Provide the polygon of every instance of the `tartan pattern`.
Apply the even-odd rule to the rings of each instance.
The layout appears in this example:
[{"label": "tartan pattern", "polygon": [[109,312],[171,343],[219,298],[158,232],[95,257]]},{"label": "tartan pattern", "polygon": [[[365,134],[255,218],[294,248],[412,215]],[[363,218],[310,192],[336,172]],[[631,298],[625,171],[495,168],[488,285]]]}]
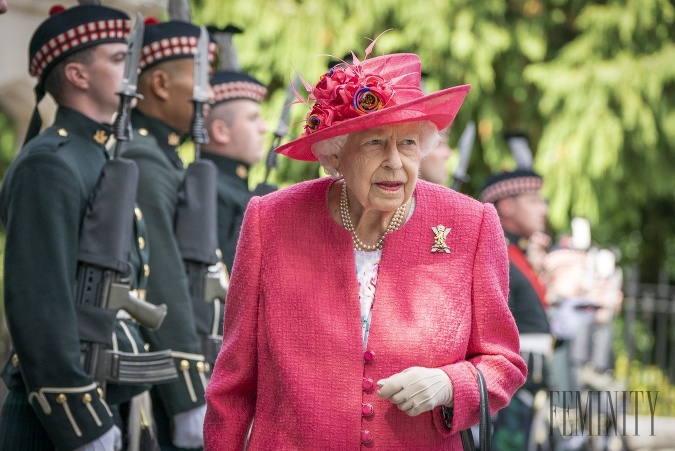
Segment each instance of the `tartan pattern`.
[{"label": "tartan pattern", "polygon": [[252,100],[261,103],[267,93],[267,89],[263,85],[245,81],[234,81],[214,85],[213,86],[215,97],[215,102],[221,102],[226,100],[243,98]]},{"label": "tartan pattern", "polygon": [[[168,58],[185,57],[193,56],[197,50],[197,45],[199,40],[199,36],[175,36],[155,41],[146,45],[141,50],[141,55],[139,63],[139,69],[143,70],[147,67]],[[213,62],[215,58],[215,54],[217,50],[217,45],[213,42],[209,42],[208,50],[209,54],[208,58],[209,62]]]},{"label": "tartan pattern", "polygon": [[0,448],[6,451],[21,451],[25,450],[46,451],[53,451],[55,447],[38,418],[33,408],[29,403],[25,392],[10,390],[5,398],[0,415]]},{"label": "tartan pattern", "polygon": [[510,178],[493,184],[484,189],[480,196],[480,202],[486,202],[493,203],[502,198],[526,192],[533,192],[538,191],[541,187],[543,182],[541,178],[536,176],[525,176],[521,177]]},{"label": "tartan pattern", "polygon": [[532,408],[526,405],[515,395],[511,400],[510,404],[498,412],[494,424],[492,443],[492,447],[493,451],[503,451],[528,450],[533,414]]},{"label": "tartan pattern", "polygon": [[50,40],[39,49],[32,58],[29,69],[30,75],[40,78],[42,74],[47,66],[67,52],[75,49],[80,46],[94,43],[97,41],[106,41],[116,39],[126,39],[130,29],[130,20],[126,19],[109,19],[105,20],[99,20],[79,25],[61,33]]}]

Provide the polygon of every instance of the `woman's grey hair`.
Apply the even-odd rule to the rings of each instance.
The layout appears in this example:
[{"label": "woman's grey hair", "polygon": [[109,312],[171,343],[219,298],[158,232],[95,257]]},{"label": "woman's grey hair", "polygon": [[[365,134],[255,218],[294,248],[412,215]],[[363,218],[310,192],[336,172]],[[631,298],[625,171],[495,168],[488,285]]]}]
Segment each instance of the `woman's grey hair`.
[{"label": "woman's grey hair", "polygon": [[[311,148],[312,153],[317,157],[322,166],[330,176],[336,179],[341,178],[341,175],[332,164],[331,157],[340,153],[346,143],[349,133],[335,137],[326,139],[313,144]],[[416,121],[420,135],[420,146],[421,150],[420,154],[421,158],[426,157],[437,145],[440,139],[440,135],[436,126],[433,122],[429,121]]]}]

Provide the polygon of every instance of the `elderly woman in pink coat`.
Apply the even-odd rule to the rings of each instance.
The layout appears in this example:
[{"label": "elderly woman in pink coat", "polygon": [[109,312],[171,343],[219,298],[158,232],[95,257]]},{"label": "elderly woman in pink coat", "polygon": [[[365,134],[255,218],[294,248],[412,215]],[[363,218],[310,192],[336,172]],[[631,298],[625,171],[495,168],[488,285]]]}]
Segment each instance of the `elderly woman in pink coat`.
[{"label": "elderly woman in pink coat", "polygon": [[311,89],[305,131],[300,138],[278,148],[277,152],[298,160],[319,161],[332,176],[301,183],[266,196],[253,198],[247,208],[234,263],[226,306],[223,343],[206,395],[205,446],[206,450],[335,450],[461,450],[460,431],[477,423],[480,416],[476,367],[485,375],[492,413],[505,406],[525,378],[526,366],[520,357],[517,330],[507,304],[508,268],[504,237],[495,209],[447,188],[417,180],[421,159],[437,144],[438,132],[451,124],[470,86],[460,86],[425,95],[420,88],[421,64],[416,54],[393,54],[337,65]]}]

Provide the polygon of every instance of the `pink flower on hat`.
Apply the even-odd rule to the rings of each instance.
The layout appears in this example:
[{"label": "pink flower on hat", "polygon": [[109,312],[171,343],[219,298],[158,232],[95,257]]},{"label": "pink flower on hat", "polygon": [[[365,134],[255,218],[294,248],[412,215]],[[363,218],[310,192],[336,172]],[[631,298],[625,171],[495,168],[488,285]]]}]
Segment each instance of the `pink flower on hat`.
[{"label": "pink flower on hat", "polygon": [[305,131],[296,139],[276,148],[275,152],[302,161],[318,161],[311,147],[321,141],[367,129],[405,122],[429,120],[440,130],[446,128],[453,122],[459,108],[470,89],[470,85],[461,85],[426,95],[421,88],[421,61],[417,55],[404,53],[378,56],[367,60],[379,36],[365,49],[365,58],[360,61],[352,51],[352,65],[343,62],[321,77],[315,86],[297,75],[309,94],[306,100],[293,86],[296,102],[305,105],[311,110],[305,119]]},{"label": "pink flower on hat", "polygon": [[361,66],[344,64],[336,66],[322,76],[309,95],[309,99],[316,101],[306,119],[305,134],[309,134],[325,128],[344,120],[377,111],[392,103],[394,91],[391,83],[386,81],[380,76],[365,69]]}]

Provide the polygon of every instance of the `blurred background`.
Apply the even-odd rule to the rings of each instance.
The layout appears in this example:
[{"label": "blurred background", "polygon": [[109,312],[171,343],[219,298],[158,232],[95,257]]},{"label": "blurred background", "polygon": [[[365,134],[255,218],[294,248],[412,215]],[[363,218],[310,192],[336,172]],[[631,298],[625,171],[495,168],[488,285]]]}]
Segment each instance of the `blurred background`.
[{"label": "blurred background", "polygon": [[[338,2],[294,0],[192,0],[192,21],[201,25],[235,25],[244,31],[232,37],[242,67],[270,88],[264,110],[271,145],[285,99],[285,91],[296,73],[312,84],[327,70],[327,64],[351,51],[362,60],[366,46],[384,31],[370,57],[391,52],[416,52],[421,58],[427,92],[464,83],[473,86],[448,136],[453,149],[467,123],[475,122],[477,133],[467,172],[471,178],[460,187],[465,194],[476,197],[489,172],[515,168],[515,162],[504,138],[504,132],[521,132],[528,136],[536,170],[545,177],[544,193],[550,201],[549,232],[553,238],[570,233],[571,217],[588,218],[594,245],[613,250],[624,273],[624,309],[615,319],[616,376],[629,380],[629,387],[660,387],[659,405],[665,415],[675,415],[675,393],[670,384],[675,378],[675,266],[675,131],[675,3],[671,0],[429,0],[413,2],[406,0],[342,0]],[[8,0],[11,9],[0,20],[0,178],[19,149],[34,105],[33,80],[27,75],[29,37],[54,3],[46,0]],[[317,164],[297,162],[280,157],[268,181],[283,186],[323,175]],[[110,0],[102,3],[146,16],[167,17],[167,0]],[[291,121],[284,140],[298,136],[309,108],[301,103],[291,106]],[[252,189],[265,175],[264,161],[251,172]],[[46,99],[41,105],[44,121],[49,124],[54,106]],[[460,159],[456,151],[447,163],[451,175]],[[3,352],[8,348],[6,332],[1,343]],[[60,3],[70,7],[78,2],[69,0]]]}]

